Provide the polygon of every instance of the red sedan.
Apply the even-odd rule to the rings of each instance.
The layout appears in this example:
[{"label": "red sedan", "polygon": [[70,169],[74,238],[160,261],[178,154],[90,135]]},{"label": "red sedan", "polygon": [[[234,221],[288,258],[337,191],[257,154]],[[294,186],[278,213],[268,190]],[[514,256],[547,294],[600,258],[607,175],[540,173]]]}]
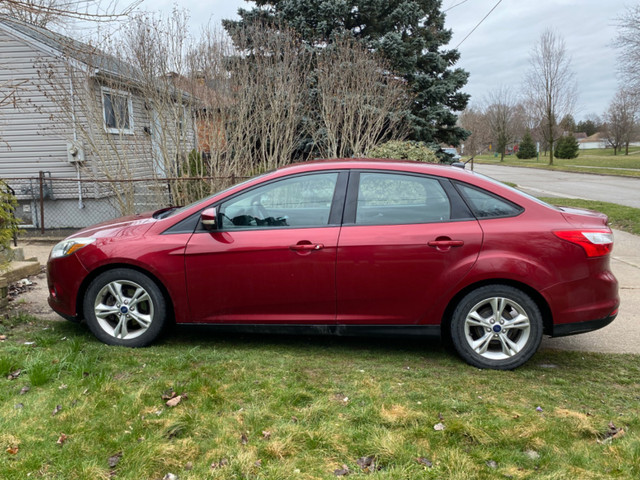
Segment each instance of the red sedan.
[{"label": "red sedan", "polygon": [[191,205],[119,219],[79,231],[53,248],[48,265],[49,305],[62,316],[74,320],[85,319],[92,332],[105,343],[135,347],[152,343],[170,320],[180,324],[211,324],[234,329],[331,333],[342,335],[442,335],[450,338],[461,358],[480,368],[513,369],[525,363],[536,351],[543,335],[560,336],[596,330],[612,322],[618,312],[618,284],[608,265],[613,242],[606,215],[590,211],[553,207],[486,177],[456,167],[398,161],[348,160],[312,162],[290,166],[255,178]]}]

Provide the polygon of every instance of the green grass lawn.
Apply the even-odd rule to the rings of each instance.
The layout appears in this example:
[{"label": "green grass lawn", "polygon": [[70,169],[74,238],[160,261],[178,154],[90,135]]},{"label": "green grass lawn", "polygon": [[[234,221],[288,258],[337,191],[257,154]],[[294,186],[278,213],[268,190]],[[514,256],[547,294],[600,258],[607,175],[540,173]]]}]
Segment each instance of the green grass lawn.
[{"label": "green grass lawn", "polygon": [[[22,315],[4,318],[0,324],[0,383],[0,479],[161,479],[170,472],[183,479],[331,479],[348,472],[348,478],[407,479],[636,479],[640,477],[640,364],[636,356],[541,351],[525,366],[513,372],[483,371],[470,367],[436,343],[419,340],[356,339],[305,337],[216,335],[212,330],[178,331],[161,344],[143,349],[114,348],[99,343],[81,326],[65,322],[48,322]],[[166,405],[172,395],[175,406]]]},{"label": "green grass lawn", "polygon": [[574,159],[560,159],[554,158],[554,166],[548,166],[549,157],[541,154],[539,160],[535,159],[520,160],[514,155],[505,156],[505,161],[500,163],[500,158],[493,155],[482,155],[475,158],[474,162],[489,164],[499,164],[515,166],[521,166],[587,173],[595,173],[628,176],[640,176],[640,147],[631,147],[629,155],[620,154],[613,156],[613,149],[581,150],[579,156]]}]

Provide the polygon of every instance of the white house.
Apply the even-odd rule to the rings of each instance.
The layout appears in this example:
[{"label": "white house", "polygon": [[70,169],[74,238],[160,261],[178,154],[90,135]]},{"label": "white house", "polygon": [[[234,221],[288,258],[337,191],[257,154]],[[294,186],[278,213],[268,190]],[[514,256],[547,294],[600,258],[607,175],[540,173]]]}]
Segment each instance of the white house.
[{"label": "white house", "polygon": [[[15,191],[20,204],[16,214],[25,225],[53,228],[77,228],[126,213],[154,208],[167,196],[167,183],[142,184],[131,180],[167,176],[176,171],[166,167],[176,163],[178,157],[186,155],[196,144],[191,112],[182,103],[182,94],[174,91],[172,102],[159,102],[140,87],[136,69],[90,46],[65,36],[0,14],[0,175]],[[44,205],[46,212],[41,220]]]}]

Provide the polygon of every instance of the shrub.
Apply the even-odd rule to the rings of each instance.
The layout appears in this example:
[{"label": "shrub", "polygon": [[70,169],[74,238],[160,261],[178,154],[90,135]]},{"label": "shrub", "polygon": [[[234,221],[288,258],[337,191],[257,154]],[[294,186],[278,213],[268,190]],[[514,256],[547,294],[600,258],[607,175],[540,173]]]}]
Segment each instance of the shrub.
[{"label": "shrub", "polygon": [[[15,209],[17,205],[17,201],[12,191],[4,181],[0,180],[0,252],[9,251],[11,242],[16,234],[18,233],[18,221],[14,215]],[[0,267],[6,267],[6,265],[0,262]],[[6,255],[5,258],[10,258],[10,255]]]},{"label": "shrub", "polygon": [[579,145],[576,139],[573,135],[567,135],[560,138],[556,144],[555,152],[554,153],[555,157],[563,159],[569,159],[576,158],[579,153]]},{"label": "shrub", "polygon": [[531,132],[526,132],[522,140],[519,145],[519,149],[516,155],[520,159],[526,159],[535,158],[537,154],[536,146],[530,133]]},{"label": "shrub", "polygon": [[383,144],[376,146],[367,153],[367,157],[374,158],[404,159],[430,163],[438,163],[439,160],[434,151],[427,146],[424,142],[410,141],[390,141]]}]

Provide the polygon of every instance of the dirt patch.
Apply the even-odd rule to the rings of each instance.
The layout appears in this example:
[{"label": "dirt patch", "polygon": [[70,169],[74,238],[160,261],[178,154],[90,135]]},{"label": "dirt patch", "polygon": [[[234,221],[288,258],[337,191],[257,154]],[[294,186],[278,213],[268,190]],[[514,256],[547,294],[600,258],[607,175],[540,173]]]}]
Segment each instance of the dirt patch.
[{"label": "dirt patch", "polygon": [[13,312],[23,312],[37,317],[41,319],[52,320],[64,320],[50,308],[47,302],[48,292],[45,268],[49,253],[54,243],[29,242],[27,241],[18,244],[23,250],[25,258],[37,258],[42,267],[40,273],[21,280],[9,286],[9,309]]},{"label": "dirt patch", "polygon": [[[62,320],[62,318],[51,309],[47,303],[48,291],[45,271],[37,275],[29,277],[9,286],[9,311],[26,313],[37,317],[41,319],[52,320]],[[31,283],[25,282],[25,280]]]}]

